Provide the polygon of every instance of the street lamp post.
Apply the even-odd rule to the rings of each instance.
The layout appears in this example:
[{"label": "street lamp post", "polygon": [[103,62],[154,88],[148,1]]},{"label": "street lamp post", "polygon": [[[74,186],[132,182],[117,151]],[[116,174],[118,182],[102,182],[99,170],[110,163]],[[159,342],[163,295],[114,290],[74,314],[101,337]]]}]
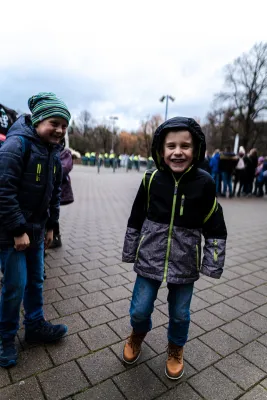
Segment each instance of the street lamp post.
[{"label": "street lamp post", "polygon": [[168,102],[169,98],[173,103],[175,99],[175,98],[170,95],[165,95],[167,96],[162,96],[160,99],[161,103],[162,101],[163,103],[166,98],[166,102],[165,117],[165,121],[167,120],[168,112]]},{"label": "street lamp post", "polygon": [[109,117],[112,122],[113,129],[112,132],[112,150],[114,153],[114,145],[115,129],[115,123],[117,119],[118,121],[118,117],[114,116],[111,116]]}]

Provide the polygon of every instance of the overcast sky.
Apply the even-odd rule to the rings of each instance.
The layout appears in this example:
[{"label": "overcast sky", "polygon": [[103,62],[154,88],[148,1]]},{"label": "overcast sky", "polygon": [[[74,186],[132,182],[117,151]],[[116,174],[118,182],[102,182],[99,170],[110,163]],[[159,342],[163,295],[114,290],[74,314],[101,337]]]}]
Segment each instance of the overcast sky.
[{"label": "overcast sky", "polygon": [[81,110],[86,109],[99,121],[112,115],[119,118],[117,124],[120,129],[137,129],[140,121],[148,115],[160,113],[164,116],[165,105],[158,101],[162,95],[171,94],[176,102],[170,103],[169,116],[179,115],[200,117],[202,121],[210,108],[214,93],[221,89],[223,82],[223,66],[252,47],[255,42],[267,40],[265,0],[255,0],[247,5],[245,1],[233,0],[216,1],[212,0],[191,1],[169,0],[86,0],[64,1],[58,0],[38,2],[31,0],[2,2],[0,18],[0,102],[11,108],[28,111],[27,101],[30,96],[40,91],[53,91],[65,101],[73,115],[77,115]]}]

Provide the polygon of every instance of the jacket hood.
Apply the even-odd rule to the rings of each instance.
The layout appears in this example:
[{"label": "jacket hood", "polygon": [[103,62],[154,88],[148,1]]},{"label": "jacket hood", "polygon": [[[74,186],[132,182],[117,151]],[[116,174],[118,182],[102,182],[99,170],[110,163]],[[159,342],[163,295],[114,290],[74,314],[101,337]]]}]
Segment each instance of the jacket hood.
[{"label": "jacket hood", "polygon": [[152,156],[158,169],[164,170],[165,166],[163,159],[161,155],[162,145],[165,137],[167,133],[171,131],[188,130],[192,135],[194,139],[194,143],[197,145],[197,149],[195,149],[196,158],[195,159],[194,166],[205,159],[206,145],[205,136],[199,124],[195,120],[191,118],[181,117],[175,117],[166,121],[157,128],[154,134],[152,145]]}]

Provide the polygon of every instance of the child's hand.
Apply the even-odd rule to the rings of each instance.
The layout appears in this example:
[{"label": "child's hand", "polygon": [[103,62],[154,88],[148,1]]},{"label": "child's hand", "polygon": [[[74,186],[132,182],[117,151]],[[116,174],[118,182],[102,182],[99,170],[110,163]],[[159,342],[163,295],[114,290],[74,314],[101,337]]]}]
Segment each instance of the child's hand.
[{"label": "child's hand", "polygon": [[30,246],[30,240],[28,235],[26,234],[28,233],[24,233],[23,235],[16,237],[14,237],[15,244],[14,247],[16,251],[23,251],[28,247]]},{"label": "child's hand", "polygon": [[49,248],[53,241],[53,230],[50,230],[46,232],[45,239],[45,250]]}]

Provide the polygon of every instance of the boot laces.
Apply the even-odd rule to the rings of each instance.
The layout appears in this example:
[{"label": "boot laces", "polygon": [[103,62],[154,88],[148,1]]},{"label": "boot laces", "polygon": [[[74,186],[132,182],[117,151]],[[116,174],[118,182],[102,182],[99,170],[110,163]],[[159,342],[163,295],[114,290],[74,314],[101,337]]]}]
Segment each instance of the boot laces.
[{"label": "boot laces", "polygon": [[182,363],[182,347],[171,344],[169,344],[168,347],[168,359],[173,358],[174,358],[180,363]]}]

